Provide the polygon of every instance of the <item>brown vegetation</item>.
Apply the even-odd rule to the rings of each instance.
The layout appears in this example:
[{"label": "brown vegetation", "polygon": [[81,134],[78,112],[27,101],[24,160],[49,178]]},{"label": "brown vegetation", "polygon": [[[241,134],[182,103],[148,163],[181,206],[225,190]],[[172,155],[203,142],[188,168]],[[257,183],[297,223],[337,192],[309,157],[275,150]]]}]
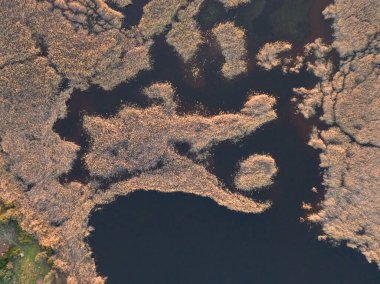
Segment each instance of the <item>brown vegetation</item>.
[{"label": "brown vegetation", "polygon": [[[209,118],[196,115],[180,116],[168,110],[168,105],[172,111],[172,98],[174,93],[167,83],[158,83],[144,90],[151,97],[164,97],[162,105],[153,106],[147,109],[139,109],[128,107],[123,108],[116,117],[105,119],[97,117],[86,117],[85,122],[85,127],[93,139],[90,152],[86,157],[86,163],[92,175],[107,177],[122,171],[128,171],[133,177],[126,181],[116,183],[101,196],[102,202],[110,202],[117,196],[127,194],[137,189],[162,191],[167,192],[181,191],[211,198],[218,203],[231,209],[246,212],[260,213],[269,207],[271,203],[259,203],[249,198],[230,192],[222,186],[216,177],[211,174],[203,167],[176,153],[175,148],[175,142],[188,142],[191,147],[190,151],[197,155],[205,153],[213,145],[227,139],[238,139],[253,132],[263,124],[275,118],[277,114],[273,111],[274,99],[266,95],[252,96],[239,114],[222,114]],[[261,110],[257,112],[251,109],[255,108],[262,103]]]},{"label": "brown vegetation", "polygon": [[[153,101],[147,110],[124,106],[117,115],[108,119],[85,116],[84,124],[92,139],[91,148],[85,159],[91,175],[105,178],[126,171],[131,178],[114,184],[104,192],[94,180],[86,185],[75,182],[64,184],[58,183],[58,177],[70,170],[79,146],[63,140],[52,129],[55,122],[66,115],[66,103],[74,88],[87,89],[92,83],[108,90],[136,76],[140,71],[151,68],[150,48],[153,42],[152,37],[172,28],[167,38],[186,61],[192,57],[202,40],[193,18],[202,2],[152,0],[144,8],[144,14],[138,26],[128,30],[121,28],[122,14],[111,9],[103,0],[70,1],[0,0],[0,125],[0,196],[7,202],[14,202],[17,207],[15,215],[23,228],[37,237],[42,245],[49,246],[55,250],[54,265],[69,276],[68,283],[104,283],[104,279],[97,275],[91,252],[83,239],[89,234],[88,217],[97,205],[107,203],[134,190],[182,191],[211,198],[223,206],[245,212],[261,212],[269,207],[270,203],[260,203],[239,194],[230,192],[202,165],[200,157],[207,153],[211,146],[226,140],[237,140],[255,131],[266,122],[275,119],[274,99],[266,95],[252,95],[240,112],[206,117],[195,115],[182,116],[176,113],[175,92],[169,83],[157,83],[144,89],[144,94]],[[338,72],[331,74],[333,65],[325,58],[330,49],[319,42],[313,43],[307,48],[318,58],[307,66],[323,81],[313,90],[298,89],[300,96],[306,95],[300,107],[302,112],[308,116],[315,114],[314,107],[322,107],[324,112],[322,119],[331,126],[329,130],[316,131],[310,143],[322,149],[321,160],[325,170],[324,180],[327,192],[321,211],[308,219],[321,222],[324,232],[331,238],[348,241],[348,245],[360,249],[368,259],[380,263],[379,230],[379,183],[378,174],[380,138],[378,123],[379,110],[378,57],[375,53],[379,8],[375,1],[348,1],[336,0],[336,5],[326,11],[326,15],[335,19],[335,39],[333,46],[340,52],[341,60]],[[213,30],[226,61],[222,71],[226,78],[232,78],[247,71],[244,31],[229,22],[218,25]],[[177,142],[189,143],[191,153],[200,160],[196,163],[178,154],[175,147]],[[187,45],[181,42],[180,35],[192,42]],[[349,18],[349,12],[357,16]],[[364,16],[369,19],[358,22]],[[237,1],[229,1],[231,6]]]},{"label": "brown vegetation", "polygon": [[[102,0],[70,1],[0,0],[0,50],[0,132],[0,197],[9,202],[14,202],[17,207],[16,215],[22,228],[35,235],[43,245],[52,247],[57,253],[54,257],[54,265],[69,275],[69,283],[101,283],[105,280],[97,276],[94,263],[89,250],[83,240],[89,230],[87,224],[89,214],[99,200],[94,196],[95,184],[92,188],[76,183],[63,185],[58,182],[58,177],[70,170],[79,146],[63,140],[52,129],[57,119],[66,116],[66,103],[74,88],[86,89],[92,84],[97,84],[106,89],[111,89],[122,82],[130,80],[140,71],[151,67],[149,51],[153,41],[149,38],[144,38],[138,29],[126,30],[120,27],[122,15],[108,7]],[[178,10],[177,3],[172,3]]]},{"label": "brown vegetation", "polygon": [[[273,110],[274,99],[266,95],[252,96],[243,109],[241,113],[235,114],[221,114],[210,118],[202,117],[197,115],[179,116],[172,111],[175,107],[172,99],[174,92],[170,90],[168,84],[163,83],[154,85],[144,90],[151,97],[162,97],[163,105],[153,106],[144,110],[128,107],[124,107],[115,118],[105,119],[97,117],[85,117],[84,126],[93,138],[91,150],[85,158],[86,164],[92,175],[99,176],[110,176],[122,171],[134,172],[152,170],[160,163],[168,160],[167,155],[172,151],[173,143],[184,142],[191,144],[191,151],[195,153],[203,152],[214,144],[227,139],[238,139],[254,131],[264,123],[273,119],[277,116]],[[171,156],[176,156],[172,152]]]},{"label": "brown vegetation", "polygon": [[137,189],[146,190],[152,190],[166,192],[176,192],[180,191],[201,196],[210,198],[219,204],[233,210],[249,213],[260,213],[266,210],[271,206],[271,202],[258,202],[236,193],[231,192],[221,186],[217,178],[211,174],[203,167],[194,163],[186,158],[178,155],[169,150],[166,156],[167,162],[164,163],[163,167],[156,170],[146,172],[127,181],[116,183],[112,186],[110,190],[105,193],[104,199],[107,203],[113,200],[118,196],[126,195]]},{"label": "brown vegetation", "polygon": [[378,37],[378,33],[380,29],[380,23],[379,18],[380,10],[380,6],[377,0],[365,0],[351,1],[336,0],[334,5],[330,5],[324,12],[325,18],[334,20],[333,24],[334,32],[334,41],[332,45],[340,54],[342,58],[352,55],[358,51],[365,51],[368,47],[368,43],[374,40]]},{"label": "brown vegetation", "polygon": [[8,28],[0,28],[0,68],[9,64],[17,62],[22,62],[35,56],[36,56],[39,51],[32,37],[31,31],[27,27],[23,26],[20,22],[14,22],[7,17],[0,17],[0,27],[10,27]]},{"label": "brown vegetation", "polygon": [[51,129],[56,119],[64,115],[65,102],[68,97],[67,93],[59,93],[60,76],[49,65],[46,59],[40,57],[35,60],[3,67],[0,79],[0,115],[2,119],[0,130],[2,140],[0,144],[3,151],[12,158],[11,168],[12,172],[28,184],[33,184],[48,178],[56,178],[62,173],[68,171],[71,167],[71,162],[75,158],[78,146],[69,142],[62,141],[58,135]]},{"label": "brown vegetation", "polygon": [[243,4],[246,4],[251,2],[251,0],[219,0],[219,2],[221,2],[224,6],[226,8],[233,8]]},{"label": "brown vegetation", "polygon": [[277,167],[273,158],[267,155],[253,155],[242,161],[241,161],[239,166],[239,170],[235,178],[235,184],[237,188],[245,191],[249,191],[266,187],[272,184],[273,178],[277,171]]},{"label": "brown vegetation", "polygon": [[195,19],[194,18],[198,13],[202,4],[203,4],[204,0],[195,0],[186,7],[186,9],[182,10],[178,13],[178,21],[173,22],[171,30],[167,33],[167,42],[175,48],[175,49],[181,56],[185,62],[189,61],[195,54],[199,47],[203,42],[202,36]]},{"label": "brown vegetation", "polygon": [[144,6],[143,11],[143,15],[138,27],[141,32],[146,38],[150,38],[155,35],[159,34],[170,24],[180,8],[185,6],[187,4],[187,0],[151,0],[148,4]]},{"label": "brown vegetation", "polygon": [[278,66],[280,66],[284,63],[284,59],[279,56],[292,49],[292,44],[288,42],[280,41],[275,41],[277,42],[270,43],[266,43],[259,51],[259,52],[256,57],[257,61],[257,64],[266,70],[270,70]]},{"label": "brown vegetation", "polygon": [[[149,67],[150,62],[148,53],[152,40],[143,41],[114,28],[98,34],[91,34],[81,27],[75,31],[72,23],[63,17],[59,8],[51,11],[45,1],[21,11],[18,5],[8,4],[0,13],[13,15],[30,32],[22,33],[15,39],[24,44],[23,50],[14,54],[6,52],[0,72],[0,113],[2,120],[0,127],[1,144],[0,153],[0,197],[9,202],[14,202],[17,207],[16,217],[23,228],[37,237],[42,245],[52,247],[56,252],[53,258],[54,266],[68,274],[68,283],[103,283],[104,279],[97,276],[93,259],[84,239],[89,234],[88,217],[96,205],[112,201],[115,196],[140,188],[173,191],[181,188],[186,192],[210,197],[220,204],[246,212],[261,212],[269,206],[230,192],[222,187],[214,176],[207,172],[203,167],[175,153],[173,141],[191,141],[195,153],[225,139],[237,139],[252,132],[262,124],[275,118],[272,100],[263,101],[260,113],[251,109],[260,105],[253,96],[240,114],[224,114],[211,118],[196,116],[182,117],[177,115],[173,88],[167,83],[154,84],[143,91],[152,101],[153,106],[145,110],[126,108],[115,118],[108,122],[98,118],[86,118],[87,126],[98,120],[106,124],[115,123],[107,131],[120,126],[118,121],[122,118],[128,120],[128,125],[134,118],[138,122],[131,131],[132,136],[125,137],[120,133],[115,133],[121,144],[108,140],[114,137],[103,134],[110,146],[108,150],[99,145],[99,150],[116,156],[112,158],[103,154],[105,162],[127,170],[140,172],[140,177],[135,176],[126,184],[115,185],[105,194],[99,191],[96,184],[83,185],[75,182],[63,185],[58,182],[58,177],[70,170],[78,149],[78,145],[62,140],[52,129],[56,120],[66,115],[66,103],[74,87],[85,89],[91,84],[96,83],[107,89],[135,76],[139,70]],[[118,156],[131,149],[131,154],[128,158],[128,166],[118,165]],[[105,176],[113,173],[111,168],[93,173]],[[63,91],[60,86],[68,78],[68,88]],[[93,149],[102,135],[94,136]],[[34,11],[33,16],[21,16],[26,11]],[[157,162],[161,163],[163,158],[168,159],[161,168],[157,166]],[[198,179],[193,178],[194,171],[198,173]],[[125,140],[129,147],[123,150]],[[146,140],[146,147],[139,142]],[[166,133],[168,127],[172,128]]]},{"label": "brown vegetation", "polygon": [[348,246],[360,250],[369,261],[373,261],[380,265],[380,225],[378,221],[380,217],[380,181],[379,177],[380,153],[380,133],[379,129],[380,105],[380,88],[378,82],[379,71],[378,56],[377,51],[380,17],[378,1],[336,0],[334,5],[327,8],[324,13],[328,17],[334,19],[334,39],[332,46],[338,51],[340,58],[337,72],[332,68],[332,64],[329,60],[329,54],[331,47],[325,45],[319,40],[306,46],[306,50],[313,55],[314,61],[308,63],[308,68],[322,80],[312,90],[300,89],[295,91],[304,98],[299,105],[300,110],[307,118],[317,113],[314,108],[322,108],[323,114],[321,118],[330,128],[324,130],[315,130],[310,141],[310,145],[321,150],[321,166],[324,170],[324,185],[327,190],[320,211],[309,216],[309,220],[320,223],[325,234],[319,238],[323,240],[344,241]]},{"label": "brown vegetation", "polygon": [[122,24],[123,15],[119,12],[112,9],[102,0],[83,0],[79,1],[65,0],[42,0],[51,4],[52,8],[59,10],[65,18],[73,23],[75,27],[81,26],[94,32],[102,32],[107,30],[116,29],[120,29]]},{"label": "brown vegetation", "polygon": [[131,0],[108,0],[108,2],[111,2],[115,4],[119,7],[125,7],[132,4],[133,1]]},{"label": "brown vegetation", "polygon": [[246,58],[247,54],[246,47],[245,31],[241,28],[237,27],[231,22],[226,22],[218,25],[219,26],[214,27],[212,31],[216,38],[221,48],[223,56],[225,57],[225,62],[222,68],[222,72],[225,77],[229,79],[232,79],[237,76],[246,72],[247,72],[247,65]]}]

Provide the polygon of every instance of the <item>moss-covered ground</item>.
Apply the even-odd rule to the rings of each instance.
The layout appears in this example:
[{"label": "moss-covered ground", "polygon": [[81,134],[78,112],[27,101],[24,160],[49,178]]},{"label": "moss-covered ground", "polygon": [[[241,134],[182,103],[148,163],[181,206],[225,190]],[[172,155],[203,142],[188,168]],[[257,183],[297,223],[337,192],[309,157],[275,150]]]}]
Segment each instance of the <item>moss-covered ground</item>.
[{"label": "moss-covered ground", "polygon": [[21,229],[11,214],[13,206],[0,203],[0,284],[28,284],[47,283],[44,280],[45,276],[51,271],[51,261],[49,258],[53,253],[51,249],[42,247],[39,245],[37,240]]}]

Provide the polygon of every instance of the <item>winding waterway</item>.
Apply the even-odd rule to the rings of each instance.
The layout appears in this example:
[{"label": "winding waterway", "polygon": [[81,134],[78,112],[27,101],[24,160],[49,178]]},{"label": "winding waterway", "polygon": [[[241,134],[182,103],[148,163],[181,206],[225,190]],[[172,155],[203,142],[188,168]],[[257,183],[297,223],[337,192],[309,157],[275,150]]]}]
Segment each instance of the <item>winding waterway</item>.
[{"label": "winding waterway", "polygon": [[[319,37],[331,41],[331,32],[327,23],[322,20],[321,11],[330,1],[308,0],[256,0],[250,5],[226,12],[218,2],[207,0],[198,18],[204,32],[221,20],[234,20],[247,30],[249,57],[249,74],[227,83],[219,74],[222,58],[213,45],[204,47],[191,66],[204,66],[202,77],[194,79],[189,72],[189,65],[185,65],[166,42],[164,36],[158,37],[152,49],[154,70],[142,72],[134,81],[122,85],[108,93],[94,86],[84,93],[76,91],[68,103],[68,117],[56,123],[55,129],[63,138],[81,144],[82,149],[73,169],[68,175],[62,176],[61,182],[77,181],[88,182],[89,175],[81,159],[87,150],[89,139],[83,132],[81,117],[86,114],[108,117],[116,114],[123,104],[128,103],[144,107],[149,103],[141,94],[141,89],[155,81],[170,81],[177,90],[179,97],[179,113],[199,112],[208,115],[224,111],[233,112],[239,110],[246,100],[248,91],[252,90],[269,93],[277,98],[277,110],[279,118],[238,143],[224,142],[214,147],[207,166],[230,190],[234,190],[232,179],[238,161],[254,153],[268,153],[273,156],[280,170],[272,187],[266,192],[257,194],[256,198],[273,200],[273,207],[262,215],[249,215],[231,211],[218,205],[209,199],[181,193],[136,192],[126,197],[119,198],[113,203],[92,214],[90,224],[95,229],[88,241],[93,250],[99,274],[109,277],[107,283],[205,284],[292,283],[329,283],[334,284],[379,283],[379,272],[374,264],[368,264],[364,257],[357,252],[342,246],[334,247],[330,244],[317,241],[319,229],[298,221],[306,214],[301,208],[302,202],[317,204],[323,197],[318,152],[307,146],[308,136],[315,121],[307,121],[296,114],[290,101],[293,87],[312,87],[317,79],[304,69],[300,74],[284,75],[278,70],[268,72],[260,71],[254,63],[254,56],[263,43],[276,40],[288,40],[295,44],[295,52],[301,50],[303,45]],[[126,25],[133,25],[142,16],[141,4],[135,8],[126,8],[124,13],[133,15]],[[116,180],[102,181],[105,188]],[[319,193],[311,192],[313,186],[318,187]],[[181,147],[184,155],[187,147]]]}]

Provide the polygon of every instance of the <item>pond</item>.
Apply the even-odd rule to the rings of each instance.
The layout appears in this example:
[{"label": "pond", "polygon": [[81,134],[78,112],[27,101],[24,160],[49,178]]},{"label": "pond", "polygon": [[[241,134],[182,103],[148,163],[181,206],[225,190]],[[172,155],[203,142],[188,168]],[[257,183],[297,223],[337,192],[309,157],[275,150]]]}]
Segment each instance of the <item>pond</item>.
[{"label": "pond", "polygon": [[[133,284],[242,284],[301,283],[318,284],[378,283],[379,275],[375,265],[369,265],[362,255],[345,247],[331,247],[329,244],[317,241],[315,234],[309,231],[307,226],[298,222],[294,215],[279,208],[275,208],[261,215],[240,214],[219,206],[211,200],[183,193],[136,192],[127,197],[119,198],[116,202],[93,214],[90,224],[95,227],[95,231],[90,239],[99,273],[108,277],[107,283],[118,284],[128,283]],[[291,194],[290,188],[286,194]]]}]

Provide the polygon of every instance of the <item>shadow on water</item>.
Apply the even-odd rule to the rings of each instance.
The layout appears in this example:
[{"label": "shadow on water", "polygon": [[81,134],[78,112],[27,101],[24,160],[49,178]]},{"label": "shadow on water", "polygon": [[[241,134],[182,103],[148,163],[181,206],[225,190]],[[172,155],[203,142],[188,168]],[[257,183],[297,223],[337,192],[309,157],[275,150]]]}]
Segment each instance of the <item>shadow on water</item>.
[{"label": "shadow on water", "polygon": [[[305,214],[301,207],[303,201],[316,205],[323,197],[318,153],[306,145],[311,128],[317,121],[307,121],[295,112],[290,102],[293,87],[312,87],[317,79],[303,69],[300,74],[284,75],[278,70],[267,72],[260,71],[253,63],[255,55],[264,42],[287,39],[293,43],[298,53],[304,44],[322,36],[327,41],[331,40],[329,27],[320,15],[328,0],[257,0],[245,6],[226,12],[217,1],[206,1],[198,18],[203,31],[207,31],[220,21],[234,20],[236,24],[246,28],[249,53],[249,73],[229,82],[225,81],[219,73],[223,60],[213,45],[204,47],[193,62],[185,65],[166,43],[164,36],[158,36],[152,49],[154,68],[150,71],[144,71],[135,79],[108,92],[94,86],[85,92],[75,91],[68,103],[68,116],[56,123],[55,129],[63,138],[83,146],[72,171],[61,178],[61,182],[78,181],[87,182],[91,179],[82,159],[88,150],[89,138],[84,132],[82,125],[83,114],[107,117],[114,116],[124,104],[147,108],[149,102],[141,93],[141,89],[156,81],[170,81],[178,91],[178,112],[182,114],[198,112],[204,115],[239,111],[248,97],[250,91],[267,92],[277,98],[278,120],[271,122],[255,133],[237,143],[226,141],[212,148],[207,168],[233,191],[233,176],[239,161],[254,153],[268,153],[274,157],[280,170],[272,187],[253,197],[273,200],[273,207],[262,215],[246,215],[220,207],[210,200],[180,193],[168,194],[153,192],[138,192],[122,198],[93,213],[89,224],[96,229],[87,241],[93,249],[99,274],[109,277],[108,283],[166,283],[234,284],[263,283],[328,283],[335,284],[378,283],[379,274],[375,266],[368,264],[362,255],[343,246],[333,247],[316,239],[318,228],[311,229],[298,221]],[[125,9],[126,19],[129,13],[133,14],[128,25],[135,25],[141,15],[143,4]],[[200,68],[201,77],[194,79],[191,68]],[[178,145],[179,150],[186,155],[187,145]],[[318,186],[319,194],[311,192],[313,186]],[[278,18],[284,27],[278,27]],[[106,183],[118,181],[119,177]]]}]

